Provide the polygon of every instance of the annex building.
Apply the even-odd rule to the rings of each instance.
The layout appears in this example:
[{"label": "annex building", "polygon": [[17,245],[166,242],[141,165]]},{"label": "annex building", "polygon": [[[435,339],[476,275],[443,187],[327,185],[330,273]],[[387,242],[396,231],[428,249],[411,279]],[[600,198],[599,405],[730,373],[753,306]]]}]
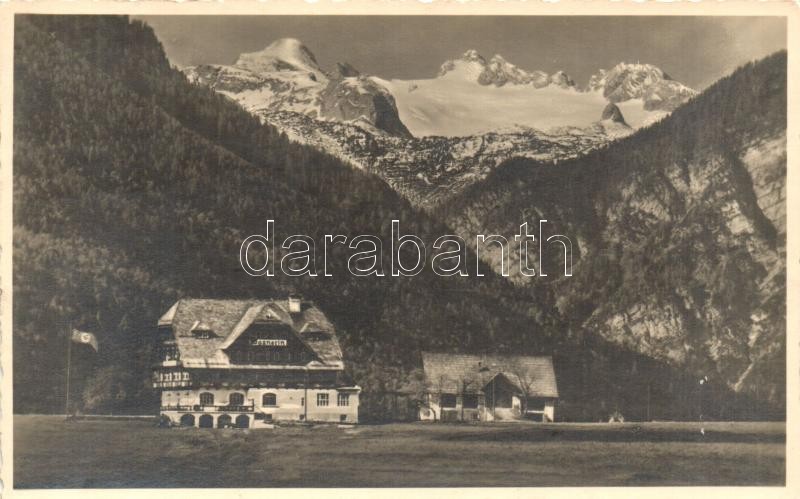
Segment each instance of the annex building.
[{"label": "annex building", "polygon": [[358,421],[359,388],[345,375],[342,352],[332,325],[315,305],[296,296],[280,300],[241,300],[181,299],[158,320],[159,356],[153,371],[153,385],[161,394],[161,415],[173,424],[186,426],[255,428],[269,426],[272,422],[293,421],[354,423]]},{"label": "annex building", "polygon": [[558,397],[556,378],[551,356],[539,356],[473,355],[423,352],[422,356],[425,382],[425,391],[419,414],[420,420],[447,421],[489,421],[531,419],[546,422],[555,420],[555,409]]}]

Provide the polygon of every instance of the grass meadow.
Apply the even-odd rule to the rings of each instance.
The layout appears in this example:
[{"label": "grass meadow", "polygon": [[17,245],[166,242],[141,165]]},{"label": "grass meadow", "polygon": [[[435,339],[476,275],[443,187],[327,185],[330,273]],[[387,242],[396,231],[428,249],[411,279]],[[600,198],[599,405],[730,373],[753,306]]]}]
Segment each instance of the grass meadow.
[{"label": "grass meadow", "polygon": [[785,480],[785,423],[695,423],[555,424],[515,423],[485,425],[419,423],[353,426],[292,426],[255,430],[217,430],[189,428],[159,429],[151,420],[95,420],[65,421],[62,416],[14,416],[14,488],[219,487],[357,487],[588,486],[723,485],[783,485]]}]

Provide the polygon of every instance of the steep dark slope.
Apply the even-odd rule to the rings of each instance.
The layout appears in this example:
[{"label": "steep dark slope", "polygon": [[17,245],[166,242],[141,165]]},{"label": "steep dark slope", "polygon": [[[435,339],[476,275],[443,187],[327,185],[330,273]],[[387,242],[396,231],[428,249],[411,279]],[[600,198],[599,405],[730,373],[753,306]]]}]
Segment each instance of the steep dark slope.
[{"label": "steep dark slope", "polygon": [[[595,333],[646,355],[689,368],[690,372],[769,402],[778,411],[785,403],[785,330],[786,228],[785,219],[786,143],[786,53],[780,53],[747,65],[721,80],[660,123],[587,156],[553,166],[522,160],[509,162],[481,184],[474,187],[449,206],[444,220],[460,232],[513,234],[521,214],[531,223],[545,217],[577,244],[574,277],[548,281],[517,278],[517,282],[550,288],[558,299],[558,311],[576,334]],[[553,258],[547,262],[549,275],[559,268]]]}]

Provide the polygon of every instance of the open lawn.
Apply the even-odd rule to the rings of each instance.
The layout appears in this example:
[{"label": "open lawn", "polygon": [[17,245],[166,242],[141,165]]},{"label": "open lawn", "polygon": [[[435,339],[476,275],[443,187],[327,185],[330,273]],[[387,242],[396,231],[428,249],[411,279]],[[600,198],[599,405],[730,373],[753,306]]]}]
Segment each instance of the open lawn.
[{"label": "open lawn", "polygon": [[334,426],[289,427],[261,430],[160,429],[146,420],[91,420],[68,422],[57,416],[14,416],[14,487],[19,488],[128,487],[304,487],[509,486],[731,485],[783,485],[785,478],[785,423],[702,423],[682,423],[570,424],[513,423],[489,425],[399,424],[342,428]]}]

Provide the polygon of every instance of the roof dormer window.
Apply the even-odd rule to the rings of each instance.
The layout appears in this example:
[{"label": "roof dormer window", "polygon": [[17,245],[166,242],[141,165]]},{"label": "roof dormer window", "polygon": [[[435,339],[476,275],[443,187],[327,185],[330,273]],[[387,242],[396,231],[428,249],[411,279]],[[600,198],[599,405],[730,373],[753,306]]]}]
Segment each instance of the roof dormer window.
[{"label": "roof dormer window", "polygon": [[208,325],[201,321],[196,321],[191,328],[190,331],[193,337],[200,339],[206,339],[213,338],[217,336],[214,332]]}]

